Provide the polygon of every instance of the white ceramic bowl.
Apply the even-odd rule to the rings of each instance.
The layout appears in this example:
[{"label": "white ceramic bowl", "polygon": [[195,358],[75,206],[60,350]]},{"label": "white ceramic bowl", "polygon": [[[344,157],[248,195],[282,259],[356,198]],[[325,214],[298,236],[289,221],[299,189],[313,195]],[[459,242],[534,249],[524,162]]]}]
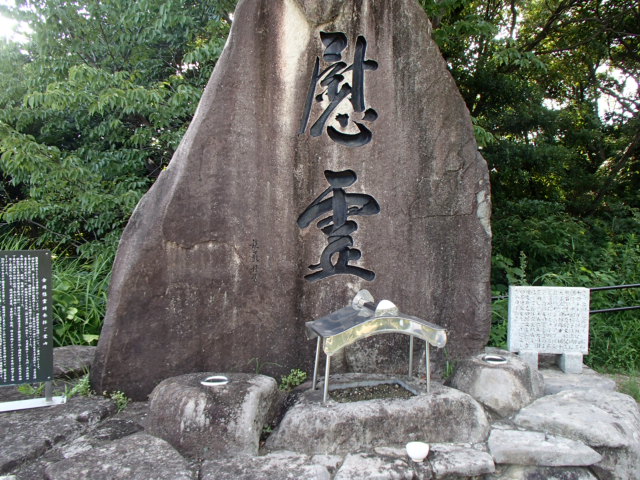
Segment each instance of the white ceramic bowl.
[{"label": "white ceramic bowl", "polygon": [[429,452],[429,444],[422,442],[410,442],[406,444],[407,453],[412,460],[417,463],[421,463],[427,456]]}]

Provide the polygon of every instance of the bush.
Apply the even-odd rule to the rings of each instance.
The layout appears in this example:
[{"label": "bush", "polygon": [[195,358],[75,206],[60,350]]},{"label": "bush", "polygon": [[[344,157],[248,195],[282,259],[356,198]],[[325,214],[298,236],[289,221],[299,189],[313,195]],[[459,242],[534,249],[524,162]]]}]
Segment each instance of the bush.
[{"label": "bush", "polygon": [[306,381],[307,377],[307,373],[299,369],[292,369],[288,375],[281,377],[281,382],[279,386],[280,390],[289,391],[300,385]]},{"label": "bush", "polygon": [[53,287],[54,338],[56,346],[69,345],[91,345],[96,343],[100,334],[106,309],[108,289],[113,259],[113,252],[107,250],[92,261],[79,257],[54,256],[53,263],[54,278]]},{"label": "bush", "polygon": [[[626,234],[614,242],[610,242],[599,252],[594,255],[593,264],[599,264],[600,270],[592,270],[578,263],[566,264],[563,269],[553,273],[545,273],[534,279],[532,284],[544,286],[593,287],[640,283],[640,242],[636,234]],[[598,370],[610,372],[632,372],[640,370],[640,309],[621,312],[601,313],[590,315],[590,353],[585,358],[586,364]],[[640,305],[640,288],[616,290],[596,291],[591,293],[590,310]],[[491,345],[504,348],[506,344],[507,324],[507,299],[493,301],[493,321],[490,341]],[[494,256],[494,268],[502,269],[504,277],[510,279],[509,284],[516,284],[523,279],[525,268],[515,267],[510,260]],[[494,294],[504,294],[505,290],[499,289]]]},{"label": "bush", "polygon": [[[96,343],[99,337],[106,308],[108,290],[112,265],[115,254],[115,245],[104,242],[93,242],[80,256],[70,256],[53,248],[52,255],[53,285],[53,304],[52,308],[54,341],[55,346],[74,345],[91,345]],[[5,232],[0,237],[0,250],[14,251],[36,249],[40,248],[35,241],[25,236]]]}]

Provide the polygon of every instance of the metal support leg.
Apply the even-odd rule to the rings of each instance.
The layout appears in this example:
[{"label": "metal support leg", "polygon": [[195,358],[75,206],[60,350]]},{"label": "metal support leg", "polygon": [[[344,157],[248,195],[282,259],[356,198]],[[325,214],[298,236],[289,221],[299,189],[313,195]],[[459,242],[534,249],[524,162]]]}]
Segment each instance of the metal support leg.
[{"label": "metal support leg", "polygon": [[330,355],[327,355],[326,358],[325,373],[324,386],[323,399],[323,403],[326,403],[328,395],[329,378],[330,366]]},{"label": "metal support leg", "polygon": [[53,402],[52,382],[50,381],[46,381],[45,384],[45,401],[49,403],[49,402]]},{"label": "metal support leg", "polygon": [[414,339],[413,335],[410,336],[409,351],[409,370],[408,375],[410,379],[412,377],[413,363],[413,357]]},{"label": "metal support leg", "polygon": [[425,341],[425,359],[426,375],[427,389],[427,393],[430,393],[430,364],[429,347],[429,343]]},{"label": "metal support leg", "polygon": [[314,391],[317,387],[317,373],[319,361],[321,338],[322,337],[318,336],[315,357],[314,368],[312,384],[312,388]]}]

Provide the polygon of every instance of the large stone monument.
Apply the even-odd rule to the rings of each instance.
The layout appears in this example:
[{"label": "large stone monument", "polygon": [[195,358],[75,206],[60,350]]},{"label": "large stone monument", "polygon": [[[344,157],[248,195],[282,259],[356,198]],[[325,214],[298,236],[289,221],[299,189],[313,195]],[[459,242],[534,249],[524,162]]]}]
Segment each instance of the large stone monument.
[{"label": "large stone monument", "polygon": [[[490,326],[490,204],[487,166],[477,150],[469,114],[432,38],[429,21],[415,0],[243,0],[238,4],[230,37],[188,130],[170,164],[138,205],[123,235],[114,268],[107,314],[91,377],[96,391],[121,390],[134,398],[143,398],[165,377],[198,371],[283,373],[294,367],[311,370],[314,343],[306,340],[303,324],[346,305],[357,291],[366,287],[376,298],[393,300],[403,311],[448,328],[447,354],[454,359],[478,350],[486,343]],[[349,349],[340,362],[343,370],[406,370],[406,336],[371,337]]]}]

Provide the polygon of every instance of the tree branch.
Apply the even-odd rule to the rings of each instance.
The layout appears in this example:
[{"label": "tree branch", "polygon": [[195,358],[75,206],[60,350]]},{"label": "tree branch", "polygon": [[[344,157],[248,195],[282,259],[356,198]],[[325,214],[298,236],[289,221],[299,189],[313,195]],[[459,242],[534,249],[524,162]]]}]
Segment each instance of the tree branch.
[{"label": "tree branch", "polygon": [[510,9],[511,7],[511,16],[510,35],[510,39],[514,39],[515,28],[517,23],[517,17],[516,0],[511,0]]},{"label": "tree branch", "polygon": [[73,240],[67,235],[65,235],[50,229],[47,227],[35,221],[31,220],[27,220],[27,222],[44,230],[55,235],[60,237],[69,242],[76,247],[79,247],[83,245]]},{"label": "tree branch", "polygon": [[562,1],[552,13],[538,33],[531,42],[525,44],[522,49],[524,51],[531,51],[540,44],[543,40],[549,36],[553,29],[564,13],[572,8],[577,3],[582,0],[568,0],[563,3]]}]

